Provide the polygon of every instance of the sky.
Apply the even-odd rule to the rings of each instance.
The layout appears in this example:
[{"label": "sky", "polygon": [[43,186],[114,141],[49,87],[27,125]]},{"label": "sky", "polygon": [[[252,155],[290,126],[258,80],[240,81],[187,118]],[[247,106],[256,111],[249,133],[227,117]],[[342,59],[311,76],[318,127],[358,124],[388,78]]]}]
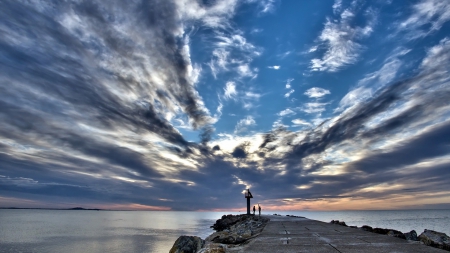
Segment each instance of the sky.
[{"label": "sky", "polygon": [[287,0],[135,0],[128,1],[74,0],[4,0],[0,5],[0,207],[37,207],[70,208],[75,206],[121,210],[244,211],[246,206],[243,190],[250,188],[253,195],[252,204],[259,203],[264,210],[361,210],[450,208],[450,0],[333,0],[309,1]]}]

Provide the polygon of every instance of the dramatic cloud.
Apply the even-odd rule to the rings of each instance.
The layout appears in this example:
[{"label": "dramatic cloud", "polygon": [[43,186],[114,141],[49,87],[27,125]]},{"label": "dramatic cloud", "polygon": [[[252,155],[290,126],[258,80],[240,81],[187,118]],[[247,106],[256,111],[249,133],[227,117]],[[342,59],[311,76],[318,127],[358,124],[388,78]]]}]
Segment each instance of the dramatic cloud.
[{"label": "dramatic cloud", "polygon": [[[291,2],[277,10],[277,1],[224,1],[152,0],[127,2],[117,1],[11,1],[0,2],[0,168],[0,206],[67,207],[79,206],[116,209],[180,210],[236,210],[244,205],[241,190],[251,186],[256,200],[268,209],[375,209],[441,206],[450,202],[450,139],[450,74],[450,39],[444,30],[449,24],[447,1],[422,0],[409,6],[392,2],[379,12],[381,2],[337,0],[320,10],[313,9],[309,4],[295,3],[303,8],[290,8]],[[312,23],[307,34],[294,29],[278,29],[292,24],[277,17],[292,17],[295,22],[305,15]],[[316,86],[332,84],[332,91]],[[275,23],[259,22],[272,17]],[[293,92],[301,87],[304,96]],[[420,35],[411,41],[414,32]]]}]

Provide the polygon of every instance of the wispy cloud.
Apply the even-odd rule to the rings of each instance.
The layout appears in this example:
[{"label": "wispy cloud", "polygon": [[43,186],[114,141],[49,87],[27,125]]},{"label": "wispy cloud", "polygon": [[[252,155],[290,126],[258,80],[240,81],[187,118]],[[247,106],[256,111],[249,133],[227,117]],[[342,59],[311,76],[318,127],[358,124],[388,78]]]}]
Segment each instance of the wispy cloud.
[{"label": "wispy cloud", "polygon": [[446,66],[450,61],[450,54],[447,52],[450,52],[450,38],[448,37],[447,37],[443,39],[438,44],[428,49],[426,57],[422,60],[421,65],[420,65],[422,69],[431,70],[442,68],[442,66]]},{"label": "wispy cloud", "polygon": [[290,115],[292,115],[296,114],[294,111],[289,108],[286,109],[278,113],[277,115],[282,117]]},{"label": "wispy cloud", "polygon": [[333,8],[333,12],[336,14],[340,12],[342,7],[342,0],[335,0],[335,2],[332,7]]},{"label": "wispy cloud", "polygon": [[[360,43],[359,41],[369,36],[373,32],[374,20],[375,19],[374,14],[370,12],[366,15],[367,23],[365,27],[352,26],[352,21],[357,15],[355,7],[349,7],[341,12],[339,16],[335,19],[328,18],[320,35],[318,38],[319,44],[312,47],[308,52],[316,52],[320,48],[324,48],[325,52],[321,58],[315,58],[311,60],[310,67],[311,71],[320,71],[335,72],[347,65],[354,64],[358,59],[360,54],[364,47]],[[339,10],[342,3],[338,1],[334,4],[336,5],[335,11]]]},{"label": "wispy cloud", "polygon": [[280,69],[280,66],[275,65],[273,66],[268,66],[269,69],[273,69],[276,70]]},{"label": "wispy cloud", "polygon": [[312,125],[308,122],[302,119],[295,119],[291,121],[294,125],[299,126],[305,125],[306,126],[310,126]]},{"label": "wispy cloud", "polygon": [[224,95],[225,99],[235,99],[235,97],[237,94],[236,90],[236,86],[235,83],[230,81],[231,82],[227,82],[225,87],[224,90]]},{"label": "wispy cloud", "polygon": [[295,92],[295,90],[291,89],[291,90],[287,92],[284,96],[284,97],[289,98],[291,94]]},{"label": "wispy cloud", "polygon": [[426,36],[431,32],[439,30],[443,25],[445,23],[450,20],[450,2],[446,0],[422,0],[412,6],[413,13],[404,21],[399,24],[398,29],[401,31],[407,31],[409,35],[409,39],[414,39]]},{"label": "wispy cloud", "polygon": [[260,13],[266,13],[273,12],[275,9],[275,5],[277,1],[278,0],[244,0],[248,3],[256,3],[258,4],[258,8]]},{"label": "wispy cloud", "polygon": [[256,125],[256,122],[252,116],[248,116],[245,118],[240,120],[237,124],[235,128],[235,134],[238,134],[248,130],[249,127],[252,126]]},{"label": "wispy cloud", "polygon": [[291,94],[295,92],[295,90],[290,87],[292,87],[291,82],[295,80],[293,79],[288,79],[286,84],[285,87],[287,89],[288,89],[290,90],[286,93],[285,93],[284,97],[289,98]]},{"label": "wispy cloud", "polygon": [[410,50],[403,47],[398,47],[393,50],[385,60],[382,65],[380,69],[371,73],[365,75],[365,77],[358,81],[358,83],[356,87],[345,95],[341,100],[339,104],[339,107],[334,110],[336,111],[341,111],[362,102],[369,100],[375,92],[384,87],[397,78],[397,74],[403,63],[400,59],[402,57],[410,52]]},{"label": "wispy cloud", "polygon": [[254,77],[258,70],[255,68],[251,69],[250,65],[254,58],[259,56],[261,53],[261,49],[248,42],[240,30],[218,30],[216,32],[214,45],[215,47],[212,52],[212,56],[211,60],[208,64],[211,70],[212,75],[216,78],[219,73],[228,72],[234,70],[237,75],[237,78]]},{"label": "wispy cloud", "polygon": [[309,103],[304,103],[300,109],[302,111],[309,114],[316,113],[320,113],[326,110],[326,105],[330,104],[328,103],[311,102]]},{"label": "wispy cloud", "polygon": [[305,95],[311,98],[319,98],[324,96],[331,93],[329,92],[331,91],[318,87],[313,87],[305,91],[304,95]]}]

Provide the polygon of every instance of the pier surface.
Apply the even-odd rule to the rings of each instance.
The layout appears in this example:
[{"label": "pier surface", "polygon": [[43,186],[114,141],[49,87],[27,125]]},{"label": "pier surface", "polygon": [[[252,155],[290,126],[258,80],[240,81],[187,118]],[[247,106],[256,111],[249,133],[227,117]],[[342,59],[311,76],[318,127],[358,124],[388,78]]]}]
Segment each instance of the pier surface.
[{"label": "pier surface", "polygon": [[406,240],[369,232],[358,229],[303,218],[269,215],[267,215],[270,221],[259,236],[255,238],[244,247],[243,252],[250,253],[262,253],[266,252],[275,253],[305,252],[318,253],[363,253],[367,252],[380,253],[409,253],[413,252],[418,253],[445,253],[446,251],[423,245],[418,242],[410,242]]}]

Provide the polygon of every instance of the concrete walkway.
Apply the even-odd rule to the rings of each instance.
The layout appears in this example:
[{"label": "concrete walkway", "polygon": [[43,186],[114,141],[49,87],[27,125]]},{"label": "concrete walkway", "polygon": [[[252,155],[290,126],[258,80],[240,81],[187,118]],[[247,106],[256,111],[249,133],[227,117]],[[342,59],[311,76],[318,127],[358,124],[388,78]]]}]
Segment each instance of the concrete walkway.
[{"label": "concrete walkway", "polygon": [[442,250],[419,244],[418,242],[411,242],[401,239],[355,229],[333,224],[303,218],[266,215],[271,219],[264,229],[262,233],[243,248],[241,252],[252,253],[262,253],[266,252],[275,253],[305,252],[318,253],[326,252],[335,253],[362,253],[366,252],[381,253],[440,253],[449,252]]}]

